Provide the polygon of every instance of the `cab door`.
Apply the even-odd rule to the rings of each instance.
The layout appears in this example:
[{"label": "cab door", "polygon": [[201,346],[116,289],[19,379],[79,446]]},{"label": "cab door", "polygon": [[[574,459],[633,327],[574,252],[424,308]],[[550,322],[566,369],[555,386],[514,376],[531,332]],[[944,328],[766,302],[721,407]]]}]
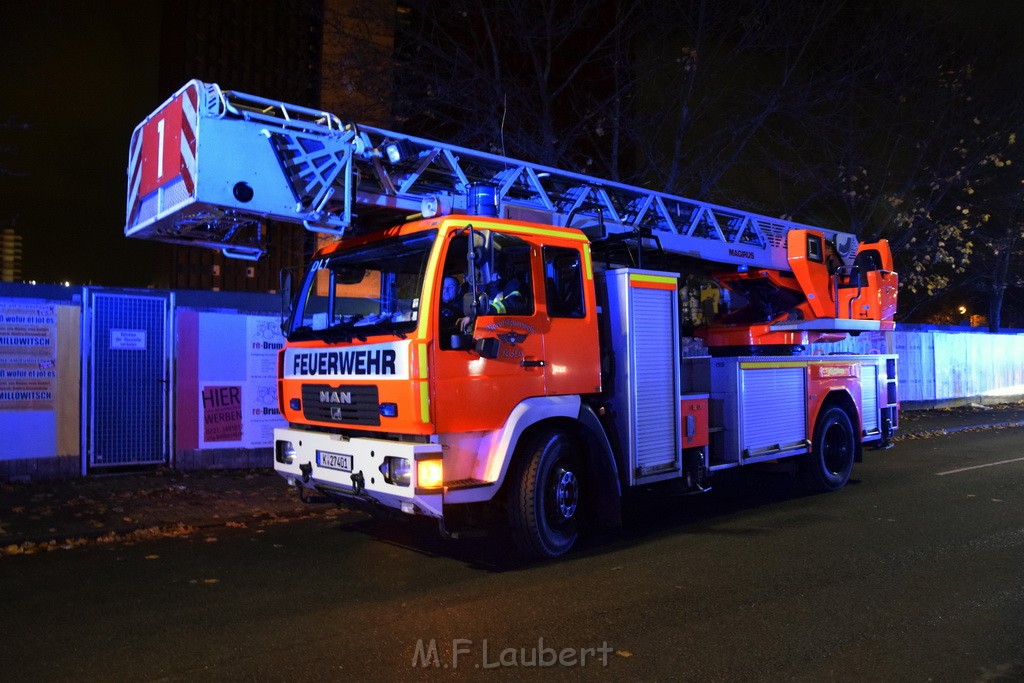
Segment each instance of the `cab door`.
[{"label": "cab door", "polygon": [[547,244],[540,249],[544,281],[544,308],[546,314],[544,344],[544,355],[546,375],[546,390],[549,395],[591,394],[600,391],[600,352],[598,338],[593,276],[588,266],[589,246],[584,241],[562,245]]},{"label": "cab door", "polygon": [[[435,312],[434,379],[434,415],[438,432],[468,432],[498,429],[504,424],[514,407],[527,397],[544,396],[547,364],[544,354],[544,338],[549,323],[538,294],[536,282],[541,281],[540,264],[541,248],[518,236],[492,232],[488,237],[493,240],[493,252],[503,267],[514,271],[525,303],[519,312],[477,316],[470,332],[472,338],[488,345],[490,351],[485,358],[474,350],[457,348],[451,343],[452,329],[442,329],[441,312]],[[436,278],[433,300],[440,301],[444,276],[456,278],[464,299],[470,294],[470,280],[467,271],[468,234],[456,233],[448,241],[442,263],[442,278]],[[479,281],[484,275],[478,273],[478,291],[482,289]]]}]

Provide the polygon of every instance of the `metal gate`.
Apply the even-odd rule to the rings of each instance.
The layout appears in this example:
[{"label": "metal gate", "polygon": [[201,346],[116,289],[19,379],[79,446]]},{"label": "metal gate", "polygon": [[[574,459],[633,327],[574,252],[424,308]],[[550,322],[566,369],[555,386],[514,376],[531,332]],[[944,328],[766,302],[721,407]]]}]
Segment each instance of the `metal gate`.
[{"label": "metal gate", "polygon": [[172,390],[171,363],[173,294],[149,295],[85,288],[84,293],[83,338],[83,437],[90,467],[98,468],[118,466],[167,463],[171,447],[170,415]]}]

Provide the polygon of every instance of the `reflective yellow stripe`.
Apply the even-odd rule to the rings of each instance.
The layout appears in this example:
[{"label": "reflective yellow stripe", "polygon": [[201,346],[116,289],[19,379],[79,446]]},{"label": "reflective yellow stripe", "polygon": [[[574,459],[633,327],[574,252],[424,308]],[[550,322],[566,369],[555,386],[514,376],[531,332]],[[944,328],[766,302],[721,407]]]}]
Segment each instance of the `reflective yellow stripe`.
[{"label": "reflective yellow stripe", "polygon": [[420,398],[420,418],[423,423],[430,423],[429,397],[429,387],[428,382],[419,382]]},{"label": "reflective yellow stripe", "polygon": [[588,238],[576,229],[572,228],[544,228],[518,224],[497,223],[484,220],[478,220],[478,217],[470,216],[462,216],[457,219],[460,226],[470,223],[476,228],[492,229],[508,233],[514,233],[545,236],[568,240],[588,242]]},{"label": "reflective yellow stripe", "polygon": [[[437,277],[441,277],[440,272],[440,254],[446,241],[439,238],[434,241],[425,271],[425,277],[419,305],[419,314],[428,310],[436,313],[435,304],[433,299],[434,283]],[[431,316],[418,314],[418,321],[415,336],[422,338],[426,336]]]},{"label": "reflective yellow stripe", "polygon": [[425,379],[429,377],[429,370],[427,352],[427,344],[418,344],[418,367],[419,377]]},{"label": "reflective yellow stripe", "polygon": [[799,367],[805,367],[809,364],[806,362],[788,361],[790,362],[745,362],[740,364],[740,367],[744,369],[767,369],[776,368]]},{"label": "reflective yellow stripe", "polygon": [[672,287],[677,286],[677,278],[669,276],[658,276],[650,275],[632,274],[630,277],[630,285],[635,284],[646,283]]},{"label": "reflective yellow stripe", "polygon": [[593,280],[593,271],[592,267],[590,245],[586,244],[583,248],[584,269],[587,280]]}]

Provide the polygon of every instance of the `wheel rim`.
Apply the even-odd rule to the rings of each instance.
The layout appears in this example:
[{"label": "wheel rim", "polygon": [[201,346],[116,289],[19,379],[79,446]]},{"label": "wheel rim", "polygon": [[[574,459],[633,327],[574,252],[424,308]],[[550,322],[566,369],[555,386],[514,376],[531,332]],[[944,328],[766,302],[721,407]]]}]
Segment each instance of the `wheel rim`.
[{"label": "wheel rim", "polygon": [[551,527],[557,529],[563,529],[573,524],[575,515],[578,508],[580,495],[578,479],[572,470],[560,461],[552,468],[550,480],[551,484],[549,489],[548,502],[546,506],[546,517]]},{"label": "wheel rim", "polygon": [[851,451],[849,440],[846,429],[839,423],[830,424],[824,434],[822,453],[823,464],[828,472],[834,475],[840,475],[845,469]]}]

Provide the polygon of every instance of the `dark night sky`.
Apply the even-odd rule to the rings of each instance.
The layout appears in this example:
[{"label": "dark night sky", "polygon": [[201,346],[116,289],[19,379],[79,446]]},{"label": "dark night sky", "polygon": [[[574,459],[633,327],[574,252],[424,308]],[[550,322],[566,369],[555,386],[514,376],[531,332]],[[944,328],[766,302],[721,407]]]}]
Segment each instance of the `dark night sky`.
[{"label": "dark night sky", "polygon": [[[23,277],[40,281],[117,286],[146,286],[156,265],[163,266],[163,251],[148,243],[123,237],[126,168],[129,139],[134,127],[172,93],[158,91],[161,10],[158,0],[103,0],[99,2],[36,0],[5,3],[0,24],[0,121],[12,120],[29,125],[28,132],[12,135],[9,130],[0,131],[0,146],[15,144],[14,153],[0,149],[0,228],[13,227],[22,235],[24,247]],[[946,0],[947,6],[964,7],[964,28],[983,42],[986,35],[1017,33],[1024,17],[1024,2],[1004,0]],[[1020,51],[1006,58],[1021,61]]]},{"label": "dark night sky", "polygon": [[146,285],[158,254],[151,244],[124,238],[123,231],[128,143],[133,127],[169,94],[157,93],[160,10],[157,2],[115,0],[92,3],[35,0],[5,4],[0,25],[0,121],[12,120],[30,126],[25,133],[4,133],[3,142],[17,146],[12,154],[0,157],[6,173],[0,176],[0,227],[13,227],[23,236],[23,278],[49,282],[69,280],[75,284]]}]

